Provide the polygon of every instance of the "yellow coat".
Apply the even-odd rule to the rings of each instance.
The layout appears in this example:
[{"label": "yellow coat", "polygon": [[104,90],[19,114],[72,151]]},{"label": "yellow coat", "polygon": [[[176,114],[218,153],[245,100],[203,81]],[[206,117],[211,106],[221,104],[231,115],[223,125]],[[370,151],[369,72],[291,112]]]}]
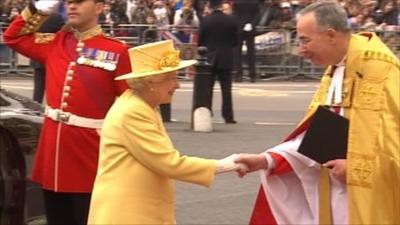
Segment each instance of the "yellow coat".
[{"label": "yellow coat", "polygon": [[173,145],[165,130],[158,111],[152,108],[130,90],[128,90],[118,98],[106,116],[101,135],[99,166],[91,201],[88,224],[175,224],[175,186],[174,179],[209,186],[214,178],[216,164],[215,160],[184,156],[180,155]]},{"label": "yellow coat", "polygon": [[[362,33],[352,36],[347,54],[345,75],[342,95],[344,99],[342,105],[345,109],[345,116],[350,120],[347,162],[347,182],[349,213],[349,224],[400,224],[400,91],[400,66],[398,58],[387,48],[374,33]],[[330,66],[322,78],[321,84],[314,97],[304,121],[315,111],[318,105],[324,105],[331,79],[332,70]]]}]

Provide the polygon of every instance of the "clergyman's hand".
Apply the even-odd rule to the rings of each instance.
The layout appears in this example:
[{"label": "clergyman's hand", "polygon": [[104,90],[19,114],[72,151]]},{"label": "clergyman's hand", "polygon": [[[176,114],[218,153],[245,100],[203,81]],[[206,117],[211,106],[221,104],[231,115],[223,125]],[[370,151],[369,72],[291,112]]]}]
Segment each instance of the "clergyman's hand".
[{"label": "clergyman's hand", "polygon": [[343,183],[346,183],[346,170],[347,164],[346,166],[347,160],[345,159],[338,159],[334,160],[331,160],[323,164],[323,166],[329,168],[333,176],[337,179]]},{"label": "clergyman's hand", "polygon": [[264,154],[247,154],[243,153],[238,155],[234,161],[236,163],[240,163],[245,164],[247,168],[236,170],[238,174],[239,177],[242,177],[249,173],[262,169],[267,169],[268,167],[268,163]]}]

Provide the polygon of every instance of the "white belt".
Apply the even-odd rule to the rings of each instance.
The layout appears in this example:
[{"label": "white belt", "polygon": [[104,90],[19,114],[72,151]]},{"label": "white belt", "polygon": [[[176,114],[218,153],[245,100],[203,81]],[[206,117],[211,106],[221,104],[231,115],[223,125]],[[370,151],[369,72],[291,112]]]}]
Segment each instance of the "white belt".
[{"label": "white belt", "polygon": [[65,112],[59,109],[52,109],[51,107],[47,106],[46,105],[45,111],[45,115],[55,121],[64,123],[68,125],[76,126],[80,127],[97,129],[101,129],[104,120],[102,119],[92,119],[78,116],[68,112]]}]

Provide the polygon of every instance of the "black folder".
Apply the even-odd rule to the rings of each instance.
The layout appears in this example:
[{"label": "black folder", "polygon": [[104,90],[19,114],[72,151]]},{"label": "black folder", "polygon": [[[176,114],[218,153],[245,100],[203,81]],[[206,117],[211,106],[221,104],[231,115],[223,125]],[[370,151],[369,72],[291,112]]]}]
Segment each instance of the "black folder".
[{"label": "black folder", "polygon": [[331,111],[326,106],[319,106],[311,119],[310,125],[299,147],[298,152],[322,164],[330,160],[337,159],[346,159],[347,150],[348,130],[349,123],[348,119],[341,116]]}]

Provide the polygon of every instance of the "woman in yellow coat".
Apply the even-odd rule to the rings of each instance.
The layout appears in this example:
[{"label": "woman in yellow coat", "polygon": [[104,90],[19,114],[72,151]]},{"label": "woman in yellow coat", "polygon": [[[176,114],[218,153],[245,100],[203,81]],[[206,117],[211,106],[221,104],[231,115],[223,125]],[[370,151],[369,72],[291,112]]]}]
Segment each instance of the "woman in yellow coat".
[{"label": "woman in yellow coat", "polygon": [[133,48],[129,50],[132,69],[132,73],[118,77],[117,79],[126,80],[130,88],[118,98],[106,116],[101,133],[100,153],[98,170],[92,195],[88,224],[175,224],[175,188],[174,179],[206,186],[210,186],[216,173],[232,170],[237,166],[233,161],[233,156],[220,160],[183,156],[175,149],[163,125],[158,108],[159,104],[170,103],[175,90],[180,87],[177,78],[177,70],[195,64],[195,60],[179,61],[179,51],[174,50],[172,41],[163,41]]}]

